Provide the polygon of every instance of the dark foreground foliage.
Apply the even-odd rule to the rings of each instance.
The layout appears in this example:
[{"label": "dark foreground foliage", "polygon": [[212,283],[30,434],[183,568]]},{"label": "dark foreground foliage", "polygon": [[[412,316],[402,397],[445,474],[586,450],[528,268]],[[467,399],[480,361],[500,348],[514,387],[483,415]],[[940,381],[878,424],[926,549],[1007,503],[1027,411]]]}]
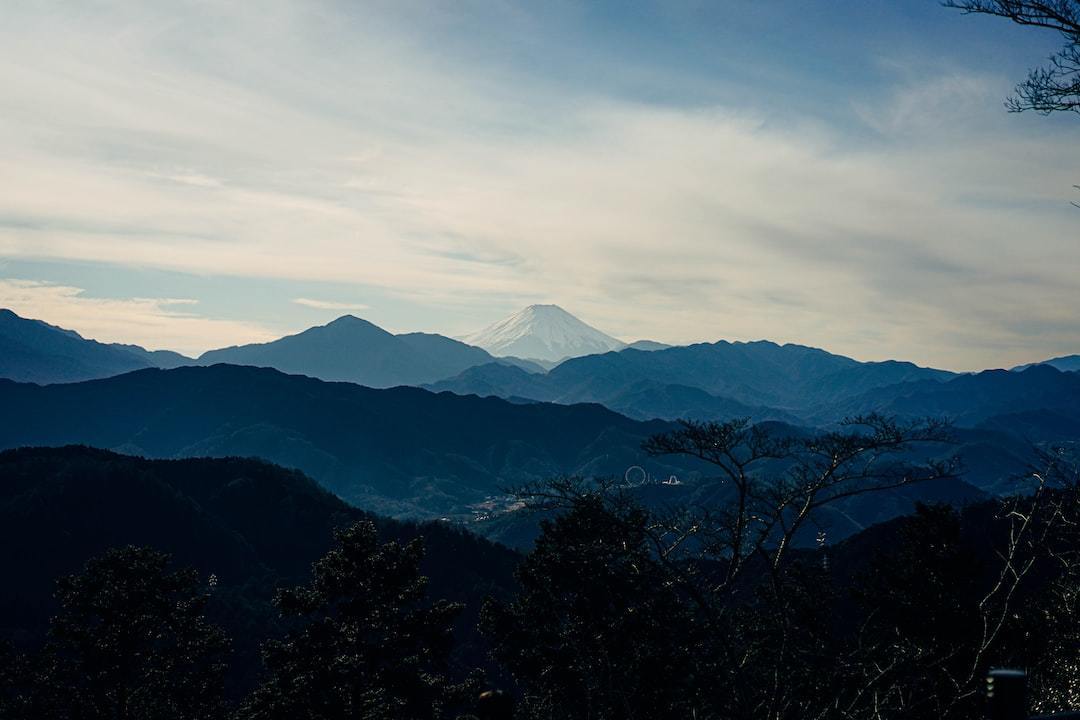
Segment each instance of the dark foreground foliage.
[{"label": "dark foreground foliage", "polygon": [[57,581],[61,612],[52,620],[48,642],[40,652],[26,657],[6,645],[0,648],[0,716],[7,718],[57,718],[67,720],[193,720],[231,716],[247,720],[311,718],[374,720],[440,720],[477,704],[479,676],[457,684],[448,677],[453,621],[462,606],[444,601],[428,602],[419,566],[423,553],[423,541],[380,543],[373,523],[363,520],[336,534],[337,546],[315,564],[311,584],[281,591],[274,600],[283,615],[299,618],[284,638],[264,643],[266,678],[235,711],[229,711],[223,693],[228,642],[222,630],[205,619],[206,591],[193,571],[168,572],[168,557],[149,548],[121,547],[89,561],[81,572]]},{"label": "dark foreground foliage", "polygon": [[[44,645],[0,645],[0,718],[114,718],[495,719],[813,718],[981,718],[981,678],[996,664],[1026,668],[1033,678],[1033,711],[1048,712],[1080,706],[1074,679],[1079,660],[1080,482],[1062,453],[1043,453],[1023,495],[962,509],[922,505],[914,515],[873,527],[838,545],[780,544],[814,525],[813,507],[843,494],[901,482],[921,482],[950,471],[951,464],[933,460],[913,466],[895,449],[947,439],[938,425],[899,426],[874,417],[871,423],[855,431],[779,443],[741,423],[694,426],[652,442],[654,452],[693,452],[718,464],[737,489],[722,507],[648,509],[618,487],[572,480],[550,482],[528,493],[529,502],[558,512],[545,522],[533,552],[518,566],[516,588],[487,599],[478,622],[493,654],[486,678],[451,662],[460,634],[463,603],[445,599],[444,580],[435,592],[424,577],[470,567],[474,561],[425,543],[445,565],[424,570],[424,543],[382,537],[368,519],[348,522],[304,579],[276,593],[277,630],[241,639],[261,645],[264,663],[254,688],[234,698],[225,691],[231,643],[210,612],[222,591],[216,577],[179,569],[157,550],[129,547],[106,551],[57,583],[57,607]],[[476,583],[464,602],[476,614],[487,589]],[[463,543],[457,553],[480,552]]]},{"label": "dark foreground foliage", "polygon": [[167,571],[168,557],[151,549],[128,547],[109,551],[89,562],[81,573],[59,579],[56,587],[61,610],[52,622],[48,642],[40,655],[28,660],[8,651],[6,669],[0,672],[7,682],[3,707],[8,716],[87,720],[123,718],[160,718],[164,720],[220,716],[225,712],[224,692],[225,660],[229,644],[221,629],[207,622],[204,615],[207,594],[193,570]]},{"label": "dark foreground foliage", "polygon": [[533,489],[526,495],[537,507],[562,513],[545,524],[535,549],[519,569],[520,593],[510,602],[488,602],[482,624],[523,693],[518,717],[542,720],[561,718],[981,718],[983,678],[990,667],[1004,665],[1029,669],[1035,681],[1034,706],[1044,712],[1078,707],[1073,676],[1080,660],[1080,619],[1074,614],[1080,582],[1080,481],[1064,453],[1043,452],[1028,478],[1031,493],[959,510],[946,506],[919,506],[915,515],[877,526],[835,547],[795,549],[789,541],[814,522],[813,510],[846,495],[907,482],[921,482],[950,471],[952,463],[911,464],[906,453],[922,443],[947,441],[946,429],[934,424],[897,425],[877,417],[854,422],[865,429],[781,442],[744,423],[694,424],[649,443],[654,452],[689,452],[719,466],[735,490],[720,509],[682,508],[647,510],[621,488],[564,479]]},{"label": "dark foreground foliage", "polygon": [[268,641],[263,650],[269,677],[242,706],[237,716],[246,720],[286,720],[302,717],[378,720],[436,720],[450,716],[451,710],[467,703],[476,683],[454,683],[446,676],[452,641],[452,622],[463,606],[442,601],[424,605],[426,579],[418,572],[424,549],[420,540],[380,545],[374,525],[364,521],[336,533],[337,546],[314,565],[312,583],[279,592],[274,603],[285,616],[304,618],[304,623],[281,640]]},{"label": "dark foreground foliage", "polygon": [[519,555],[446,523],[413,523],[375,517],[343,502],[300,473],[257,460],[233,458],[211,459],[150,460],[84,447],[26,449],[0,452],[0,632],[0,636],[23,650],[34,650],[44,641],[50,620],[60,610],[54,590],[56,578],[79,572],[89,560],[115,547],[151,547],[172,556],[175,568],[192,567],[206,580],[213,574],[216,581],[205,610],[210,622],[223,628],[233,641],[225,692],[230,701],[239,701],[260,682],[262,641],[282,635],[291,623],[271,604],[277,589],[308,582],[312,563],[332,549],[334,530],[367,519],[375,523],[381,540],[405,544],[419,536],[427,547],[420,567],[433,596],[468,605],[456,619],[453,663],[462,677],[474,666],[488,666],[486,644],[475,630],[480,606],[468,599],[509,593]]},{"label": "dark foreground foliage", "polygon": [[1044,711],[1077,708],[1074,678],[1080,622],[1075,614],[1078,583],[1072,561],[1077,541],[1066,526],[1048,527],[1056,507],[1067,505],[1070,524],[1080,517],[1075,488],[1025,505],[1033,524],[987,505],[960,512],[944,506],[920,507],[918,513],[825,553],[802,553],[790,563],[780,583],[749,583],[732,596],[714,596],[709,580],[718,568],[695,568],[694,591],[679,591],[687,575],[656,562],[649,548],[645,518],[635,508],[606,506],[597,497],[581,496],[567,514],[546,525],[541,540],[520,571],[522,590],[513,603],[491,603],[483,619],[502,659],[518,680],[524,695],[520,718],[776,717],[781,718],[982,718],[981,684],[989,667],[1004,665],[1026,668],[1035,676],[1035,706]]}]

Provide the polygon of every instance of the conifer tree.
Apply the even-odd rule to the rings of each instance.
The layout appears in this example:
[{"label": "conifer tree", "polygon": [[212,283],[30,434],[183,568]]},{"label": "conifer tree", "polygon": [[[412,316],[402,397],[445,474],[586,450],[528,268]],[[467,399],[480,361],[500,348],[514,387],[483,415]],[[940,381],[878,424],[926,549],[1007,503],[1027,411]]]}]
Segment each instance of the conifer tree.
[{"label": "conifer tree", "polygon": [[448,657],[452,647],[452,623],[462,606],[444,601],[426,602],[426,579],[418,571],[424,548],[418,539],[403,545],[393,542],[379,544],[374,525],[365,520],[335,534],[337,546],[314,564],[312,581],[307,585],[281,591],[274,601],[284,617],[300,621],[297,627],[280,641],[269,641],[263,648],[268,677],[241,708],[239,716],[248,720],[335,720],[434,720],[453,716],[452,712],[474,688],[473,683],[455,684],[447,676]]}]

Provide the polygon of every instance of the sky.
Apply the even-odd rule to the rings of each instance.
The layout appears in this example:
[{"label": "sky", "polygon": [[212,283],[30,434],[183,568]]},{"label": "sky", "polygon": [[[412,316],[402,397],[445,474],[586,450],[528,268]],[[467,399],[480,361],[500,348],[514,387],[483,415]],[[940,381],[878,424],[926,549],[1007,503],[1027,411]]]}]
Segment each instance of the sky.
[{"label": "sky", "polygon": [[1080,196],[1080,117],[1006,113],[1002,103],[1015,84],[1060,46],[1056,35],[945,9],[935,0],[725,0],[688,2],[263,0],[259,3],[6,0],[0,23],[0,306],[102,339],[196,354],[214,347],[273,339],[351,312],[395,332],[469,333],[531,303],[554,302],[615,337],[676,343],[765,339],[816,346],[864,360],[902,359],[957,371],[1007,366],[1080,351],[1080,211],[1069,203]]}]

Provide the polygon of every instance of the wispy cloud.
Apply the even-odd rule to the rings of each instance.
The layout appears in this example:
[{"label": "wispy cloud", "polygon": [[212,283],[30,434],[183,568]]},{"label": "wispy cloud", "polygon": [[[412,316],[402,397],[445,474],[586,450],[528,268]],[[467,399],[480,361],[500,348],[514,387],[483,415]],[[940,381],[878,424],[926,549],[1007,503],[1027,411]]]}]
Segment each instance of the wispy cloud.
[{"label": "wispy cloud", "polygon": [[329,301],[305,298],[295,298],[292,302],[298,305],[321,310],[344,311],[360,311],[370,309],[370,306],[365,304],[352,303]]},{"label": "wispy cloud", "polygon": [[214,188],[221,187],[222,183],[219,179],[198,173],[190,173],[178,172],[180,173],[165,174],[149,173],[150,177],[157,178],[171,182],[180,184],[206,188]]},{"label": "wispy cloud", "polygon": [[194,311],[195,300],[184,298],[137,298],[121,299],[88,297],[81,288],[25,279],[0,279],[0,307],[11,309],[20,315],[78,331],[82,336],[105,342],[118,342],[139,344],[150,349],[171,349],[193,355],[212,348],[240,343],[268,341],[276,337],[275,333],[256,325],[205,317]]}]

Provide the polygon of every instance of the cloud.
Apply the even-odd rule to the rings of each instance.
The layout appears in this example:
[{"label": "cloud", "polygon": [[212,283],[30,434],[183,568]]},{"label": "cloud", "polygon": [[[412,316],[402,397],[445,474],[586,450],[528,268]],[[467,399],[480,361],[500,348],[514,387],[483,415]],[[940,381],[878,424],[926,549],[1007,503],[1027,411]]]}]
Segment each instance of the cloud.
[{"label": "cloud", "polygon": [[[1011,80],[956,68],[907,74],[883,87],[857,87],[825,117],[805,111],[819,106],[803,96],[785,97],[786,114],[765,110],[742,97],[658,101],[598,86],[561,85],[513,63],[489,63],[438,42],[437,23],[454,23],[449,10],[416,29],[370,6],[277,1],[252,14],[238,6],[177,5],[166,12],[141,3],[116,3],[100,15],[61,5],[23,5],[0,32],[0,78],[0,256],[104,262],[206,274],[280,278],[286,298],[311,291],[288,289],[290,280],[368,285],[425,306],[441,332],[461,335],[528,301],[555,299],[615,335],[670,341],[767,338],[812,344],[866,358],[899,357],[961,369],[1018,362],[1079,349],[1080,320],[1060,317],[1071,306],[1080,269],[1076,211],[1068,205],[1080,152],[1069,131],[1030,116],[1006,116],[997,100],[1011,89]],[[505,36],[525,38],[567,63],[550,30],[504,7]],[[572,57],[601,75],[621,60]],[[631,62],[618,78],[632,86],[640,69]],[[678,89],[701,87],[705,81],[680,74]],[[321,310],[365,309],[302,299]]]},{"label": "cloud", "polygon": [[315,309],[323,310],[344,311],[360,311],[370,309],[369,305],[354,303],[347,303],[331,301],[327,301],[305,298],[294,298],[293,303],[299,305]]},{"label": "cloud", "polygon": [[206,188],[214,188],[221,187],[222,183],[219,179],[198,173],[185,173],[181,172],[174,174],[158,174],[150,173],[149,176],[158,178],[180,184]]},{"label": "cloud", "polygon": [[206,317],[183,309],[195,306],[196,300],[181,298],[131,298],[121,299],[88,297],[81,288],[23,279],[0,279],[0,307],[8,308],[20,315],[77,331],[85,337],[105,342],[134,343],[150,349],[172,349],[194,356],[208,349],[236,344],[268,341],[278,337],[275,333],[256,325]]},{"label": "cloud", "polygon": [[1005,82],[1003,78],[970,72],[950,71],[930,71],[915,77],[904,77],[883,101],[856,100],[852,105],[859,119],[885,137],[915,137],[923,140],[939,135],[953,136],[956,128],[984,130],[987,126],[1001,128],[1005,123],[1004,112],[986,113],[979,108],[999,108],[1001,103],[1001,89]]}]

